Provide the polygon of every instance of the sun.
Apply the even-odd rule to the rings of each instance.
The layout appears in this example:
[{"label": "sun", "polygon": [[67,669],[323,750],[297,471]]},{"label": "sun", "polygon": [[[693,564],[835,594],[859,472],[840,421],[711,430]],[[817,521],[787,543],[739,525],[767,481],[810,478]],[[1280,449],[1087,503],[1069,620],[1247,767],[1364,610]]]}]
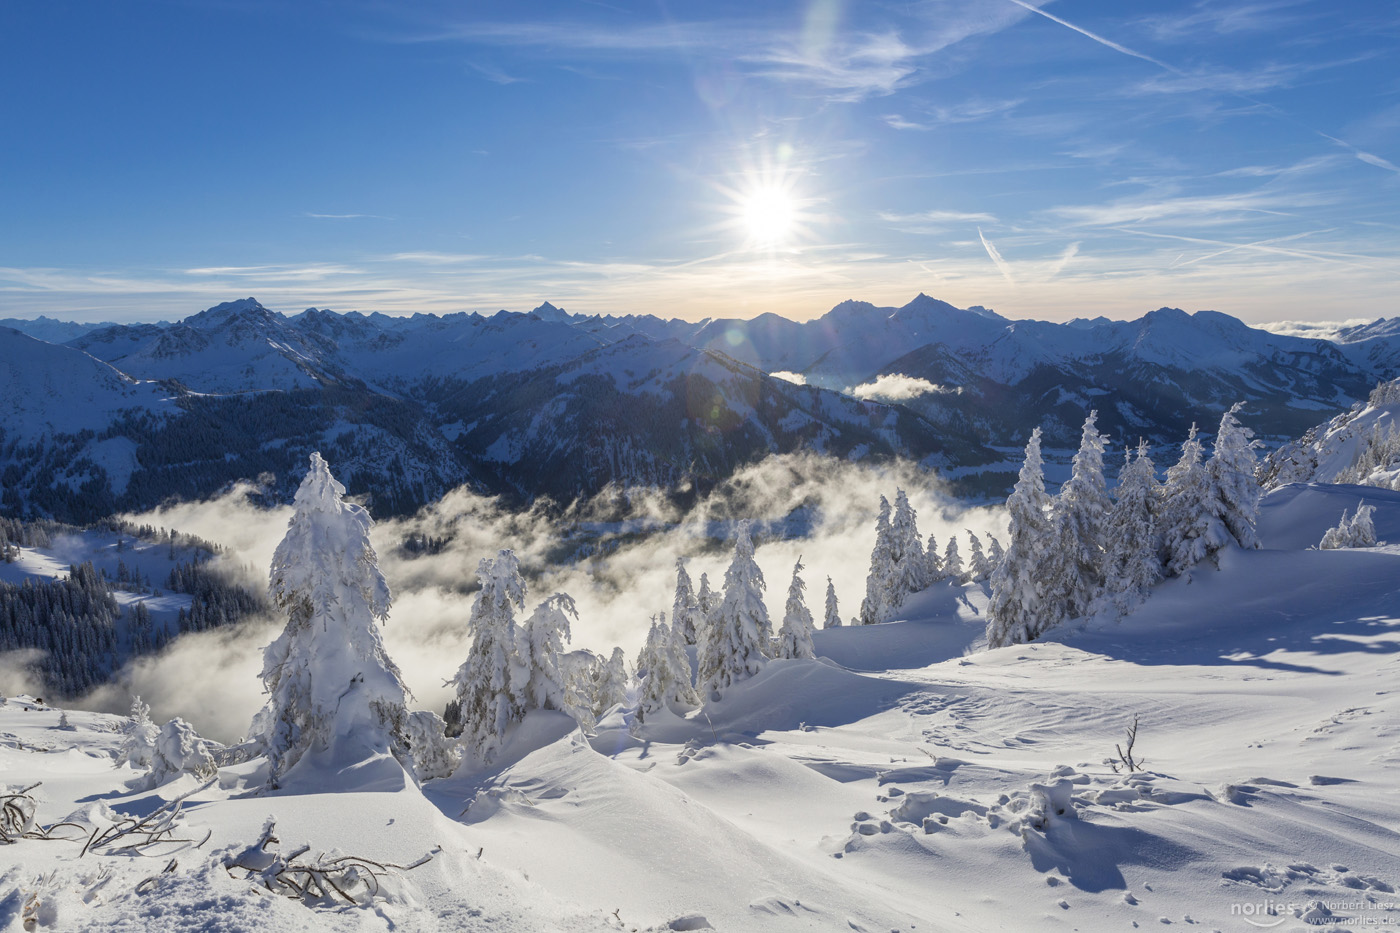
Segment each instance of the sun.
[{"label": "sun", "polygon": [[791,192],[776,184],[755,185],[745,194],[739,206],[742,224],[752,245],[763,248],[776,248],[789,244],[797,226],[799,207]]}]

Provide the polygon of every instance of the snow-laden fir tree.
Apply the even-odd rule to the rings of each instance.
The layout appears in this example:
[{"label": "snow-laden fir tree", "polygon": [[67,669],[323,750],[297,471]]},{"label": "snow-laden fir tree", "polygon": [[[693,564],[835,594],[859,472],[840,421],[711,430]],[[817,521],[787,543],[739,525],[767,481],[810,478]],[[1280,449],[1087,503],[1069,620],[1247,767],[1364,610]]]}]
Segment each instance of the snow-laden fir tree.
[{"label": "snow-laden fir tree", "polygon": [[1104,583],[1104,561],[1103,534],[1110,505],[1103,472],[1105,438],[1098,432],[1096,424],[1097,412],[1091,411],[1083,423],[1080,447],[1073,461],[1072,475],[1052,502],[1049,541],[1043,565],[1043,612],[1050,623],[1085,615],[1094,599],[1102,592]]},{"label": "snow-laden fir tree", "polygon": [[1377,542],[1373,519],[1374,507],[1363,503],[1358,506],[1355,515],[1349,518],[1345,509],[1338,525],[1326,531],[1319,545],[1320,549],[1364,548],[1376,546]]},{"label": "snow-laden fir tree", "polygon": [[870,568],[867,576],[865,597],[860,607],[859,624],[866,625],[884,622],[897,606],[894,585],[896,571],[890,518],[891,510],[888,500],[881,495],[876,528],[876,541],[871,553]]},{"label": "snow-laden fir tree", "polygon": [[684,644],[693,645],[698,643],[699,635],[704,623],[704,616],[700,602],[693,589],[691,579],[684,566],[684,558],[677,558],[676,564],[677,574],[677,583],[672,612],[672,628],[682,639]]},{"label": "snow-laden fir tree", "polygon": [[155,725],[150,716],[150,707],[137,695],[133,699],[129,715],[129,721],[123,729],[123,740],[121,744],[117,761],[118,765],[128,764],[137,769],[150,768],[160,728]]},{"label": "snow-laden fir tree", "polygon": [[942,561],[942,571],[945,577],[955,583],[961,583],[964,573],[963,563],[959,551],[956,536],[950,536],[946,545]]},{"label": "snow-laden fir tree", "polygon": [[1220,516],[1220,501],[1213,487],[1213,481],[1202,460],[1202,445],[1197,436],[1197,428],[1193,425],[1187,439],[1183,444],[1181,457],[1167,472],[1161,508],[1162,555],[1166,573],[1170,576],[1180,576],[1200,562],[1235,540]]},{"label": "snow-laden fir tree", "polygon": [[946,578],[935,535],[930,532],[925,549],[926,561],[925,576],[930,585]]},{"label": "snow-laden fir tree", "polygon": [[515,665],[517,631],[516,612],[523,609],[526,589],[515,554],[510,549],[501,549],[495,558],[484,558],[479,562],[477,576],[481,587],[473,604],[467,627],[472,643],[467,657],[451,682],[460,708],[463,745],[481,761],[487,761],[509,727],[523,718],[525,707],[512,682],[512,669]]},{"label": "snow-laden fir tree", "polygon": [[824,628],[828,629],[842,626],[836,594],[832,580],[828,575],[825,603],[825,611]]},{"label": "snow-laden fir tree", "polygon": [[[699,588],[697,592],[697,601],[701,615],[701,621],[696,628],[708,628],[714,612],[718,607],[721,598],[711,588],[707,573],[702,572]],[[701,644],[704,636],[697,630],[697,645]]]},{"label": "snow-laden fir tree", "polygon": [[1155,477],[1155,467],[1148,454],[1146,443],[1141,442],[1134,457],[1131,448],[1126,452],[1124,465],[1120,472],[1115,501],[1108,515],[1105,593],[1118,617],[1123,617],[1141,602],[1149,588],[1161,578],[1162,570],[1159,552],[1156,512],[1159,501],[1159,486]]},{"label": "snow-laden fir tree", "polygon": [[991,573],[992,565],[985,554],[980,538],[970,530],[968,530],[970,552],[966,574],[967,582],[978,583],[986,581]]},{"label": "snow-laden fir tree", "polygon": [[795,565],[787,596],[784,620],[778,633],[779,657],[815,659],[815,650],[813,642],[814,619],[805,604],[804,593],[806,586],[800,575],[804,567],[799,556]]},{"label": "snow-laden fir tree", "polygon": [[987,556],[988,562],[990,566],[989,575],[1004,561],[1004,551],[1001,544],[995,536],[989,533],[988,537]]},{"label": "snow-laden fir tree", "polygon": [[1213,495],[1217,504],[1216,509],[1226,529],[1239,546],[1246,549],[1256,549],[1259,545],[1256,530],[1259,514],[1260,488],[1256,477],[1257,465],[1252,432],[1238,421],[1237,415],[1244,403],[1237,403],[1222,416],[1211,457],[1207,465]]},{"label": "snow-laden fir tree", "polygon": [[636,721],[644,721],[651,714],[663,708],[682,713],[699,705],[699,699],[691,682],[689,663],[674,626],[667,628],[664,612],[653,619],[644,648],[639,656],[638,673],[641,678]]},{"label": "snow-laden fir tree", "polygon": [[766,660],[771,624],[762,598],[766,586],[762,573],[755,560],[749,521],[742,521],[738,527],[733,558],[725,574],[723,597],[713,616],[707,636],[702,644],[698,667],[697,687],[702,699],[710,700],[732,685],[761,671]]},{"label": "snow-laden fir tree", "polygon": [[613,707],[626,704],[628,697],[628,689],[631,678],[623,650],[615,646],[608,660],[599,666],[594,684],[594,691],[592,709],[595,721],[602,718]]},{"label": "snow-laden fir tree", "polygon": [[893,567],[892,589],[898,594],[895,599],[896,606],[901,605],[907,595],[925,589],[931,582],[922,540],[917,529],[917,516],[904,490],[897,489],[894,509],[890,524],[890,538]]},{"label": "snow-laden fir tree", "polygon": [[1010,521],[1008,546],[991,577],[991,594],[987,611],[987,639],[991,648],[1032,641],[1045,630],[1039,575],[1047,543],[1049,498],[1045,492],[1040,445],[1040,429],[1036,427],[1028,441],[1017,484],[1007,502]]},{"label": "snow-laden fir tree", "polygon": [[513,692],[526,712],[533,709],[558,710],[575,715],[567,696],[566,674],[561,669],[560,659],[564,653],[564,644],[571,639],[571,620],[577,621],[577,613],[573,598],[564,593],[556,593],[539,604],[529,618],[519,629],[516,640],[516,660],[511,675]]},{"label": "snow-laden fir tree", "polygon": [[409,749],[402,733],[407,695],[398,670],[385,652],[378,627],[388,614],[391,596],[370,540],[371,518],[363,508],[343,501],[344,490],[318,452],[311,454],[309,471],[297,491],[287,533],[274,553],[270,574],[270,596],[289,621],[281,634],[265,649],[262,679],[270,699],[254,721],[252,740],[269,761],[271,783],[277,783],[309,750],[337,761],[360,760],[388,750],[405,759]]}]

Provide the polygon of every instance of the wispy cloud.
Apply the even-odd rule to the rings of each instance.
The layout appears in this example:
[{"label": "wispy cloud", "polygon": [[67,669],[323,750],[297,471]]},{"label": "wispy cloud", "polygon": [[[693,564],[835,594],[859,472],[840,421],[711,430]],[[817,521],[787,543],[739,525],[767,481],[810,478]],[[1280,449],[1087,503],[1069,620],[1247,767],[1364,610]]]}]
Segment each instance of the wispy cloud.
[{"label": "wispy cloud", "polygon": [[481,62],[469,62],[470,67],[488,81],[502,86],[525,82],[527,79],[514,76],[507,73],[502,69],[492,64]]},{"label": "wispy cloud", "polygon": [[1391,172],[1400,173],[1400,167],[1384,158],[1363,150],[1344,140],[1319,132],[1319,135],[1352,153],[1353,156],[1363,162]]},{"label": "wispy cloud", "polygon": [[1189,40],[1211,35],[1227,36],[1245,32],[1259,32],[1279,28],[1298,19],[1297,14],[1285,12],[1300,5],[1300,0],[1284,0],[1284,2],[1235,4],[1212,2],[1196,3],[1194,11],[1183,15],[1167,15],[1146,17],[1141,23],[1159,40],[1167,42]]},{"label": "wispy cloud", "polygon": [[1009,285],[1015,285],[1010,266],[1004,259],[996,247],[983,233],[979,226],[978,231],[979,239],[990,258]]},{"label": "wispy cloud", "polygon": [[1059,275],[1070,262],[1079,253],[1080,242],[1076,241],[1067,246],[1063,253],[1051,264],[1046,280],[1052,279]]},{"label": "wispy cloud", "polygon": [[315,219],[343,220],[362,219],[389,219],[380,215],[364,213],[344,213],[340,214],[334,213],[303,212],[303,216]]},{"label": "wispy cloud", "polygon": [[890,223],[903,224],[943,224],[966,223],[997,223],[997,218],[992,214],[980,212],[966,212],[947,210],[930,210],[916,213],[901,213],[882,211],[877,213],[880,219]]},{"label": "wispy cloud", "polygon": [[1192,219],[1195,223],[1225,224],[1237,221],[1243,215],[1289,216],[1298,209],[1328,203],[1327,197],[1319,193],[1298,193],[1292,194],[1257,192],[1237,194],[1118,199],[1104,204],[1065,206],[1049,209],[1048,214],[1076,226],[1093,227],[1114,227],[1165,220]]}]

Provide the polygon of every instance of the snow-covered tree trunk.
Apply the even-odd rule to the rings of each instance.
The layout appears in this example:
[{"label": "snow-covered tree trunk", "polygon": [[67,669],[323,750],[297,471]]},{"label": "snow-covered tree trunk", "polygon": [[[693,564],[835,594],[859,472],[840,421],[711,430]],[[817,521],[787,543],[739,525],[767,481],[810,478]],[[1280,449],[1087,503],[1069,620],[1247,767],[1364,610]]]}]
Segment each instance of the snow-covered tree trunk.
[{"label": "snow-covered tree trunk", "polygon": [[703,645],[697,682],[703,700],[715,697],[730,686],[761,671],[766,659],[770,622],[762,596],[766,585],[761,571],[755,561],[749,523],[745,521],[739,524],[736,538],[734,556],[725,576],[723,600],[716,610],[710,632]]},{"label": "snow-covered tree trunk", "polygon": [[370,540],[371,518],[363,508],[343,501],[344,490],[318,452],[311,454],[309,470],[296,495],[287,534],[276,549],[270,570],[270,594],[276,606],[288,615],[287,627],[265,650],[262,678],[270,699],[255,721],[253,742],[270,759],[270,780],[276,784],[309,751],[328,754],[334,760],[359,760],[387,750],[406,757],[408,748],[403,736],[407,695],[398,670],[386,654],[377,625],[387,617],[391,596]]},{"label": "snow-covered tree trunk", "polygon": [[1008,548],[991,577],[991,596],[987,611],[987,639],[990,648],[1032,641],[1044,630],[1040,573],[1048,531],[1047,513],[1050,502],[1045,490],[1040,445],[1040,428],[1035,428],[1028,442],[1018,481],[1007,503],[1010,520]]},{"label": "snow-covered tree trunk", "polygon": [[779,656],[786,658],[816,658],[813,641],[814,620],[805,604],[804,592],[806,585],[799,575],[804,568],[800,558],[795,565],[787,597],[784,620],[779,632]]}]

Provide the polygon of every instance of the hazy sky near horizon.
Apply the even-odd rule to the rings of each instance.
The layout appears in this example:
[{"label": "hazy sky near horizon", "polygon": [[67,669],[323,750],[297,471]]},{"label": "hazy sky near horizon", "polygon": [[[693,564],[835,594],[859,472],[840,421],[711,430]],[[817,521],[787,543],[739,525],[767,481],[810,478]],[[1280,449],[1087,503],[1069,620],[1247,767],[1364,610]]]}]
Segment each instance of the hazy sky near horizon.
[{"label": "hazy sky near horizon", "polygon": [[1013,318],[1132,317],[1161,305],[1222,310],[1252,322],[1373,317],[1400,313],[1400,6],[1356,0],[1223,0],[1217,2],[1053,0],[655,4],[605,0],[554,3],[196,0],[54,1],[0,5],[0,218],[0,317],[136,320],[175,319],[224,300],[251,295],[278,311],[317,306],[379,312],[527,310],[546,299],[572,311],[680,316],[819,315],[847,297],[899,305],[921,291],[961,306],[981,303]]}]

